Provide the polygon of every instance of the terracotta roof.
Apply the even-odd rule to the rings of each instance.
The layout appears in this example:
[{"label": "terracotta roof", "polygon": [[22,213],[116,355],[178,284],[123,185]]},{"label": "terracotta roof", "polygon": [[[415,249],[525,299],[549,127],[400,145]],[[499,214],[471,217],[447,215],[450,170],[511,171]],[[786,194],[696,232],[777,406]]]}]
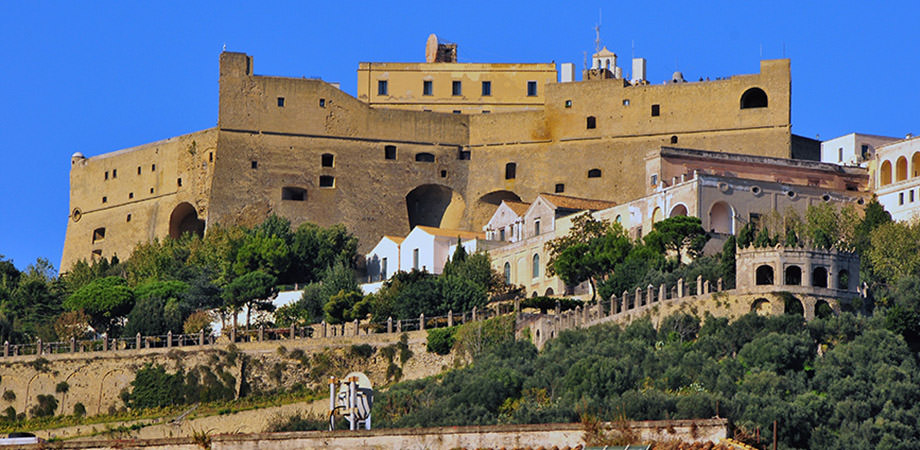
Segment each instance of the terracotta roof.
[{"label": "terracotta roof", "polygon": [[384,235],[384,237],[393,241],[398,244],[401,244],[404,240],[406,238],[402,237],[389,235]]},{"label": "terracotta roof", "polygon": [[503,200],[503,203],[507,204],[511,210],[520,216],[524,215],[529,208],[531,203]]},{"label": "terracotta roof", "polygon": [[432,235],[450,237],[458,237],[462,239],[485,239],[485,232],[477,232],[458,230],[447,229],[425,226],[415,226]]},{"label": "terracotta roof", "polygon": [[543,197],[558,208],[578,210],[588,210],[595,211],[609,208],[616,206],[616,202],[593,199],[589,199],[546,193],[540,193],[539,196]]}]

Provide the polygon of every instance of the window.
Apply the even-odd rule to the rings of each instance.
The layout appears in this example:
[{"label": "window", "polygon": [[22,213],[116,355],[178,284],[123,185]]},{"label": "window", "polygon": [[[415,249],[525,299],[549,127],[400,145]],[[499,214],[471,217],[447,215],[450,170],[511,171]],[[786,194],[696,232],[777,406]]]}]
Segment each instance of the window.
[{"label": "window", "polygon": [[435,157],[433,154],[429,153],[417,153],[415,156],[415,160],[418,162],[435,162]]},{"label": "window", "polygon": [[678,137],[676,136],[671,136],[670,141],[671,144],[677,144],[678,142]]},{"label": "window", "polygon": [[149,191],[151,193],[149,194],[154,194],[154,188],[151,187]]},{"label": "window", "polygon": [[505,229],[503,228],[499,230],[499,240],[501,241],[505,241]]},{"label": "window", "polygon": [[482,114],[490,114],[491,111],[489,110],[484,110],[483,109]]},{"label": "window", "polygon": [[650,185],[654,186],[658,184],[658,175],[656,174],[652,174],[650,177]]},{"label": "window", "polygon": [[909,191],[909,202],[914,202],[914,191],[913,189]]},{"label": "window", "polygon": [[396,158],[396,154],[397,150],[396,146],[392,145],[386,145],[385,148],[385,159],[390,160],[395,160]]},{"label": "window", "polygon": [[430,80],[427,80],[423,81],[423,95],[425,96],[429,96],[433,95],[433,82]]},{"label": "window", "polygon": [[305,201],[306,197],[306,190],[302,188],[294,187],[282,187],[282,200],[297,201]]},{"label": "window", "polygon": [[333,167],[334,165],[334,155],[332,154],[327,153],[321,155],[321,163],[322,167]]},{"label": "window", "polygon": [[156,171],[156,164],[152,164],[151,167],[151,171]]},{"label": "window", "polygon": [[458,159],[461,160],[470,160],[471,158],[471,152],[468,150],[464,150],[460,149],[458,153]]},{"label": "window", "polygon": [[388,95],[388,82],[385,80],[378,80],[378,95]]},{"label": "window", "polygon": [[452,84],[452,95],[454,96],[458,96],[462,95],[462,85],[461,81],[453,81]]},{"label": "window", "polygon": [[103,226],[94,230],[92,236],[92,243],[97,243],[95,242],[103,241],[105,238],[106,230]]},{"label": "window", "polygon": [[595,129],[596,127],[596,118],[593,116],[588,116],[586,119],[586,129]]},{"label": "window", "polygon": [[254,160],[252,161],[251,162],[251,168],[253,169],[257,169],[258,167],[258,162]]},{"label": "window", "polygon": [[800,267],[796,265],[791,265],[785,269],[785,275],[784,284],[789,285],[802,285],[802,271]]},{"label": "window", "polygon": [[588,171],[587,176],[589,178],[600,178],[602,175],[602,171],[599,169],[595,168]]},{"label": "window", "polygon": [[566,108],[571,108],[573,104],[572,100],[568,99],[566,101],[565,99],[564,106]]},{"label": "window", "polygon": [[768,265],[762,265],[756,268],[755,275],[755,285],[774,285],[774,272],[772,267]]},{"label": "window", "polygon": [[555,185],[554,192],[557,193],[563,193],[565,188],[563,183],[558,183]]},{"label": "window", "polygon": [[440,175],[442,178],[446,178],[447,176],[447,172],[446,170],[442,170],[440,171]]},{"label": "window", "polygon": [[452,113],[455,114],[461,114],[461,110],[453,110]]},{"label": "window", "polygon": [[841,147],[839,148],[838,149],[838,162],[842,162],[843,160],[843,148]]},{"label": "window", "polygon": [[326,106],[326,99],[322,98],[320,98],[319,101],[319,107],[321,108],[325,108]]},{"label": "window", "polygon": [[209,162],[213,162],[213,152],[209,152]]},{"label": "window", "polygon": [[417,248],[413,249],[413,269],[418,269],[419,267],[419,250],[420,249]]},{"label": "window", "polygon": [[131,191],[128,195],[129,200],[130,199],[133,199],[134,197],[133,191],[132,193]]},{"label": "window", "polygon": [[180,187],[182,186],[182,180],[181,178],[177,178],[177,186]]},{"label": "window", "polygon": [[535,220],[534,223],[534,234],[535,236],[540,234],[540,220]]},{"label": "window", "polygon": [[899,205],[903,205],[904,203],[904,193],[902,192],[900,193],[899,194]]},{"label": "window", "polygon": [[319,177],[319,186],[322,188],[330,188],[334,187],[334,176],[323,175]]},{"label": "window", "polygon": [[387,258],[385,257],[381,259],[381,263],[380,274],[382,279],[386,279],[387,277]]},{"label": "window", "polygon": [[862,144],[861,149],[861,158],[866,160],[869,156],[869,145],[865,144]]},{"label": "window", "polygon": [[506,180],[515,179],[516,177],[516,163],[512,162],[510,162],[506,164],[505,169],[505,178]]},{"label": "window", "polygon": [[532,260],[532,278],[538,278],[540,274],[540,259],[539,254],[534,254]]},{"label": "window", "polygon": [[761,89],[757,87],[746,90],[742,95],[740,101],[740,109],[759,108],[764,108],[768,106],[768,99],[766,93]]},{"label": "window", "polygon": [[103,204],[107,203],[107,197],[105,196],[102,197],[102,202]]},{"label": "window", "polygon": [[110,179],[109,178],[109,172],[107,171],[105,171],[104,178],[106,180]]},{"label": "window", "polygon": [[528,81],[527,84],[527,96],[531,97],[536,96],[537,96],[537,82],[535,81]]},{"label": "window", "polygon": [[101,258],[102,256],[102,250],[100,249],[96,249],[91,252],[93,258]]},{"label": "window", "polygon": [[624,106],[628,106],[630,105],[630,101],[629,99],[625,99],[622,101],[622,105]]},{"label": "window", "polygon": [[137,168],[137,174],[140,175],[141,175],[141,168],[139,165]]},{"label": "window", "polygon": [[127,214],[126,218],[126,222],[131,222],[132,216],[131,214]]},{"label": "window", "polygon": [[482,84],[482,91],[481,95],[484,96],[491,96],[491,81],[483,81]]},{"label": "window", "polygon": [[284,97],[277,97],[277,106],[280,107],[284,107],[285,105],[285,101]]},{"label": "window", "polygon": [[117,178],[117,169],[113,169],[112,172],[112,179]]},{"label": "window", "polygon": [[660,116],[660,105],[656,104],[652,104],[654,105],[651,105],[651,116],[655,117]]},{"label": "window", "polygon": [[505,262],[503,267],[503,271],[504,279],[505,284],[510,284],[511,282],[511,273],[510,264],[509,262]]}]

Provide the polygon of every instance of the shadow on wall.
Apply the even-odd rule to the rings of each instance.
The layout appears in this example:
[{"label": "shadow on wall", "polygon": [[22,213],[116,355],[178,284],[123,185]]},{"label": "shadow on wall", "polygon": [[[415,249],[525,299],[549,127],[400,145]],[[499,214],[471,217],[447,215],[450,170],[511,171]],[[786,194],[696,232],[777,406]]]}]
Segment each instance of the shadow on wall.
[{"label": "shadow on wall", "polygon": [[418,225],[452,229],[459,229],[466,205],[462,195],[443,185],[428,184],[417,187],[405,196],[410,230]]}]

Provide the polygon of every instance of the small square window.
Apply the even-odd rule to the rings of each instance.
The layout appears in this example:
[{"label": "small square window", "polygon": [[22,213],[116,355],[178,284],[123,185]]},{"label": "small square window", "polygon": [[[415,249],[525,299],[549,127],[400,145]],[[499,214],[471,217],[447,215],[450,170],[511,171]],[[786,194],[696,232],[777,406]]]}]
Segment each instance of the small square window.
[{"label": "small square window", "polygon": [[389,145],[385,146],[385,159],[388,160],[396,160],[397,152],[397,147],[393,145]]},{"label": "small square window", "polygon": [[482,84],[482,96],[491,96],[491,81],[483,81]]},{"label": "small square window", "polygon": [[564,105],[565,108],[571,108],[573,103],[571,99],[567,99],[569,100],[565,100]]},{"label": "small square window", "polygon": [[101,241],[105,240],[106,229],[103,227],[101,227],[94,230],[93,233],[92,239],[92,243],[96,243],[97,241]]},{"label": "small square window", "polygon": [[458,96],[462,95],[462,82],[460,81],[453,81],[452,84],[452,95],[454,96]]},{"label": "small square window", "polygon": [[333,167],[334,165],[334,156],[335,155],[326,153],[321,156],[321,163],[322,167]]},{"label": "small square window", "polygon": [[133,192],[130,192],[128,196],[129,199],[133,199],[134,197],[134,196]]},{"label": "small square window", "polygon": [[535,81],[528,81],[527,84],[527,96],[534,97],[532,96],[537,96],[537,82]]},{"label": "small square window", "polygon": [[102,202],[103,204],[107,203],[107,197],[105,196],[102,197]]},{"label": "small square window", "polygon": [[323,188],[330,188],[334,187],[334,176],[322,175],[324,176],[320,176],[319,182],[319,186]]},{"label": "small square window", "polygon": [[563,193],[565,188],[563,183],[558,183],[555,185],[554,192],[557,193]]},{"label": "small square window", "polygon": [[423,82],[423,96],[429,96],[433,95],[433,82],[430,80],[426,80],[424,81]]},{"label": "small square window", "polygon": [[385,80],[378,80],[378,95],[388,95],[388,82]]},{"label": "small square window", "polygon": [[447,171],[445,170],[441,170],[440,173],[441,178],[446,178],[447,176]]},{"label": "small square window", "polygon": [[656,104],[653,104],[651,107],[651,116],[655,117],[660,116],[660,105]]},{"label": "small square window", "polygon": [[461,160],[470,160],[471,158],[471,152],[468,150],[459,150],[458,159]]},{"label": "small square window", "polygon": [[320,98],[319,101],[319,107],[324,108],[326,107],[326,99],[322,98]]},{"label": "small square window", "polygon": [[622,105],[625,106],[629,106],[630,104],[630,100],[628,99],[623,99],[622,101]]},{"label": "small square window", "polygon": [[254,160],[252,161],[251,162],[251,168],[253,169],[257,169],[258,167],[258,162]]},{"label": "small square window", "polygon": [[285,105],[285,101],[284,97],[277,97],[277,106],[280,107],[284,107]]}]

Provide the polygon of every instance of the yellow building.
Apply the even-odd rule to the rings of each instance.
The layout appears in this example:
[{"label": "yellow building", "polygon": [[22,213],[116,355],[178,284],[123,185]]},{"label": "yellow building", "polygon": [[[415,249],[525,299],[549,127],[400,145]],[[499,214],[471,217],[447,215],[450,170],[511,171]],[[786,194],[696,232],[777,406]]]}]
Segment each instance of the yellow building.
[{"label": "yellow building", "polygon": [[373,107],[391,108],[463,114],[473,114],[520,110],[543,110],[545,85],[556,82],[557,77],[555,63],[506,64],[502,63],[459,63],[456,59],[456,45],[439,43],[433,34],[428,38],[426,63],[382,63],[360,62],[358,72],[357,98]]}]

